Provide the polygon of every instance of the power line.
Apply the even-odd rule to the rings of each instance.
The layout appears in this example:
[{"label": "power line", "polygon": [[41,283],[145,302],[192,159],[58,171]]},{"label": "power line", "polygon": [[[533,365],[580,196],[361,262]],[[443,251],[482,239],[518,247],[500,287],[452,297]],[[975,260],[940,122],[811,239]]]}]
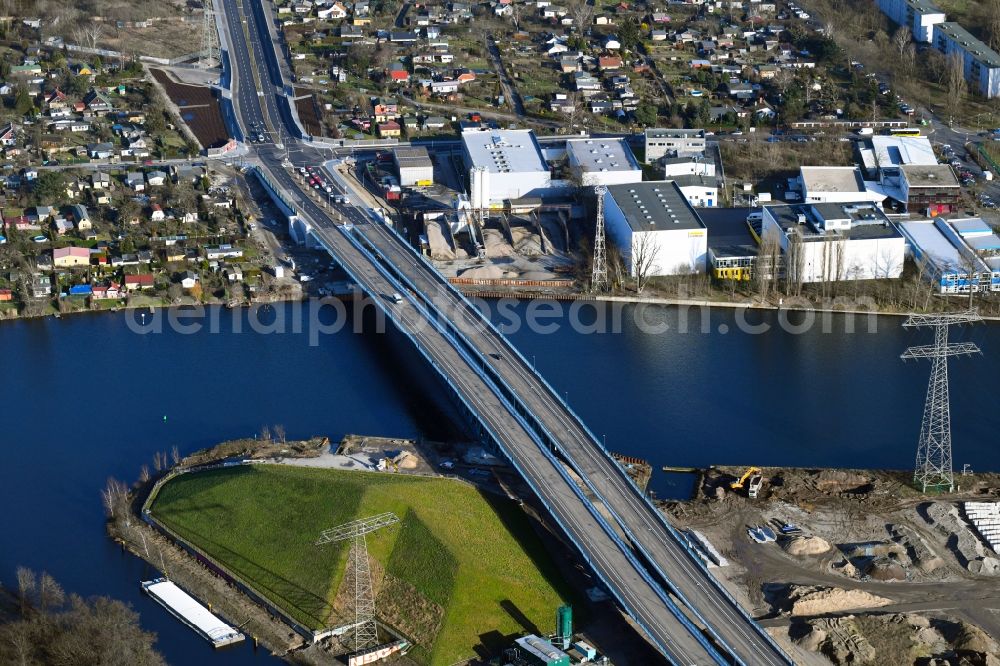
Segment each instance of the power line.
[{"label": "power line", "polygon": [[948,343],[949,326],[977,322],[983,320],[977,312],[971,310],[963,313],[946,314],[910,315],[902,326],[909,328],[932,327],[935,335],[934,344],[909,347],[900,357],[904,359],[930,359],[932,364],[925,403],[915,465],[914,482],[924,492],[930,489],[953,491],[954,487],[951,432],[950,401],[947,359],[951,356],[967,356],[981,352],[975,343]]}]

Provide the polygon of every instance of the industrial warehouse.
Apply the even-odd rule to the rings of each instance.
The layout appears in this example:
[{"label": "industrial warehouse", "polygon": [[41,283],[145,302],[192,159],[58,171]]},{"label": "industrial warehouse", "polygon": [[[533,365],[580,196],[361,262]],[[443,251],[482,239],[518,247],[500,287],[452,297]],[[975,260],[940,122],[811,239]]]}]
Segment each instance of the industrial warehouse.
[{"label": "industrial warehouse", "polygon": [[[403,214],[412,216],[424,252],[451,278],[481,285],[564,284],[563,277],[580,258],[576,249],[593,237],[595,215],[611,248],[620,256],[626,275],[643,278],[705,274],[718,281],[751,281],[764,244],[775,246],[777,254],[766,261],[768,279],[784,278],[800,284],[900,278],[908,260],[926,267],[921,273],[940,294],[996,291],[993,267],[1000,262],[994,235],[980,219],[956,218],[963,185],[950,164],[941,162],[925,136],[860,136],[853,145],[857,166],[801,166],[785,188],[786,203],[761,194],[757,206],[729,208],[722,206],[728,197],[718,143],[700,130],[647,129],[640,135],[617,137],[536,137],[533,131],[472,124],[461,131],[459,151],[419,145],[394,147],[382,161],[369,163],[368,170],[381,169],[370,181],[384,183],[382,195]],[[645,152],[645,166],[636,159],[632,145]]]}]

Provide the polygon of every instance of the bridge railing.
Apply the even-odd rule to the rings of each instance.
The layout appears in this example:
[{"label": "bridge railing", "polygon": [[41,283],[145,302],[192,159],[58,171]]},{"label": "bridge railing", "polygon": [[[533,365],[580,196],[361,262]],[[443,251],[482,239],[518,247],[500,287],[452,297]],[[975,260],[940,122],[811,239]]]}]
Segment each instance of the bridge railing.
[{"label": "bridge railing", "polygon": [[[541,445],[537,447],[558,472],[563,480],[642,577],[670,611],[718,664],[728,664],[686,616],[661,589],[589,499],[584,496],[581,490],[547,447]],[[573,533],[548,503],[529,473],[518,462],[516,457],[503,444],[503,440],[489,424],[489,420],[474,407],[452,377],[435,361],[430,353],[388,305],[376,297],[377,304],[401,332],[409,338],[425,358],[440,375],[469,412],[474,415],[490,437],[504,453],[559,526],[572,538]],[[419,299],[408,299],[421,313],[450,343],[471,368],[487,383],[493,383],[467,351],[457,344],[453,336]],[[576,543],[583,557],[618,601],[666,655],[670,650],[658,641],[650,630],[644,626],[635,610],[593,563],[583,547]],[[376,267],[382,264],[351,233],[340,228],[341,233]],[[499,391],[493,391],[533,439],[537,436],[516,409]],[[380,273],[397,289],[403,289],[398,278],[380,269]],[[363,287],[363,283],[346,264],[342,266],[357,284]]]},{"label": "bridge railing", "polygon": [[[523,367],[529,370],[545,387],[558,404],[574,418],[593,443],[614,466],[624,479],[635,487],[648,512],[656,518],[686,553],[695,566],[700,567],[709,581],[752,626],[756,632],[780,654],[785,653],[776,642],[749,614],[730,592],[708,569],[704,562],[690,544],[662,514],[645,494],[637,487],[632,479],[589,428],[586,423],[561,396],[559,392],[530,364],[517,347],[508,340],[479,309],[474,306],[455,286],[447,281],[424,255],[417,253],[392,225],[384,224],[406,249],[420,259],[439,284],[452,293],[483,325],[492,329],[518,357]],[[675,586],[671,585],[672,591],[715,636],[723,646],[725,642],[716,633],[710,624]],[[636,548],[642,552],[664,580],[669,583],[670,577],[642,547],[637,540],[633,539]],[[585,475],[581,473],[581,478],[591,491],[610,508],[603,495]],[[537,426],[555,446],[558,441],[557,437],[536,420]],[[449,320],[448,328],[452,330],[452,338],[465,336]],[[413,291],[419,291],[401,272],[397,272]],[[618,520],[625,532],[632,532],[624,521]],[[471,347],[466,339],[461,343]],[[727,647],[734,656],[733,649]]]}]

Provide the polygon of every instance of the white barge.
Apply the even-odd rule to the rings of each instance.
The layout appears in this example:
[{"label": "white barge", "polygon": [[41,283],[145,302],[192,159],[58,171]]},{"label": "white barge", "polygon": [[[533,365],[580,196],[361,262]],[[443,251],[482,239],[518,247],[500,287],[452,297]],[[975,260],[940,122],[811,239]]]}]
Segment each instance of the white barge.
[{"label": "white barge", "polygon": [[168,579],[161,578],[141,583],[143,590],[172,614],[205,638],[216,648],[244,641],[245,636],[235,628],[228,625],[211,612],[207,608]]}]

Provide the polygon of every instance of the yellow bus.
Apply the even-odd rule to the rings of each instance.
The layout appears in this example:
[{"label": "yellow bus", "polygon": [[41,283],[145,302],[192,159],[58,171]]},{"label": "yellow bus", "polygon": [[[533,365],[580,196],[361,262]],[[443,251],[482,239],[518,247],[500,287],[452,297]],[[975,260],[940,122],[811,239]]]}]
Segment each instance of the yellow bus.
[{"label": "yellow bus", "polygon": [[913,127],[908,127],[904,128],[892,128],[888,131],[891,136],[909,137],[917,137],[921,136],[921,132],[919,128]]}]

